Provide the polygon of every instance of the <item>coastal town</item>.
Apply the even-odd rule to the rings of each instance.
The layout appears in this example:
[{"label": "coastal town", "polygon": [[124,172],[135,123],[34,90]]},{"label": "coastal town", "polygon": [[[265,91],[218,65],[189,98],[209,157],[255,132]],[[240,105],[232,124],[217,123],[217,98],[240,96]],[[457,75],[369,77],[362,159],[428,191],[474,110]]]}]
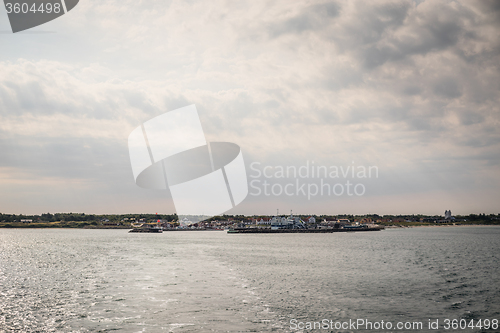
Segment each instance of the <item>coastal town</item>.
[{"label": "coastal town", "polygon": [[491,225],[500,224],[500,214],[485,214],[453,215],[450,210],[446,210],[443,215],[379,215],[375,214],[359,215],[342,214],[338,215],[305,215],[299,214],[295,215],[291,212],[287,214],[261,215],[248,216],[240,215],[229,215],[215,216],[205,219],[199,216],[195,216],[179,218],[176,214],[141,214],[101,215],[78,213],[46,213],[39,215],[0,214],[0,227],[13,228],[57,228],[128,229],[148,224],[154,224],[165,230],[223,230],[239,228],[304,228],[308,229],[329,228],[340,228],[358,226],[371,227],[375,226],[396,227],[434,225],[459,225],[482,224]]}]

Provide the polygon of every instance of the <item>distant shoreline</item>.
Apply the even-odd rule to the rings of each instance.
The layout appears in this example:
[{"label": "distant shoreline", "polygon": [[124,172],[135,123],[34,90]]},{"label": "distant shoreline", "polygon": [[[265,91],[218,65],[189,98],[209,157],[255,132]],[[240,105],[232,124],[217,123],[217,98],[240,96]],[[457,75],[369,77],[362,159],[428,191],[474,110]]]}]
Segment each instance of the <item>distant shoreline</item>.
[{"label": "distant shoreline", "polygon": [[[37,224],[39,223],[24,224],[0,223],[0,228],[9,229],[85,229],[90,230],[104,229],[128,230],[133,228],[130,226],[105,226],[87,225],[83,226],[62,224]],[[437,228],[450,227],[475,227],[500,226],[497,224],[443,224],[429,225],[384,225],[385,230],[394,230],[414,228],[419,228],[428,227],[432,228],[439,227]],[[220,229],[208,229],[164,229],[164,231],[216,231]]]}]

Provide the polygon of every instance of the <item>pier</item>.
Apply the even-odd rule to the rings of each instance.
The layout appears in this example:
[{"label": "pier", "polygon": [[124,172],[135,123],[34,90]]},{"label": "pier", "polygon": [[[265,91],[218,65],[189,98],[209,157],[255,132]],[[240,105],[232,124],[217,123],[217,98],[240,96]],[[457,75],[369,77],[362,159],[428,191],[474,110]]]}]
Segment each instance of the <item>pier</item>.
[{"label": "pier", "polygon": [[255,233],[259,234],[264,233],[323,233],[346,232],[354,232],[375,231],[379,231],[385,228],[383,227],[369,227],[363,228],[332,228],[310,229],[279,229],[257,228],[240,228],[230,229],[226,232],[231,234],[236,233]]}]

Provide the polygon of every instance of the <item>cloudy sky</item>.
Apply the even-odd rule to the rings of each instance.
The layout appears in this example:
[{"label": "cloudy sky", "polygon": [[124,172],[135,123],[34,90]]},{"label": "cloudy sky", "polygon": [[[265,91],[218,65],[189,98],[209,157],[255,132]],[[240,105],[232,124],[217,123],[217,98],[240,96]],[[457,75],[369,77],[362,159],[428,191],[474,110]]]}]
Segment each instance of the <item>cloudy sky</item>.
[{"label": "cloudy sky", "polygon": [[[227,213],[240,214],[273,214],[277,209],[305,214],[375,213],[382,214],[442,214],[449,208],[455,214],[500,213],[500,20],[500,3],[494,0],[474,1],[249,1],[81,0],[76,8],[56,20],[23,32],[12,34],[4,6],[0,7],[0,213],[82,212],[89,213],[174,213],[175,209],[168,191],[140,189],[134,182],[127,147],[128,134],[142,123],[167,111],[195,103],[208,141],[237,142],[243,152],[250,181],[265,181],[254,169],[277,170],[277,166],[302,166],[308,163],[327,167],[378,166],[378,176],[369,179],[343,178],[325,180],[330,183],[362,183],[366,191],[363,196],[351,195],[256,195],[255,188],[243,203]],[[284,185],[298,180],[267,178],[267,182]],[[319,184],[320,179],[298,179],[307,184]]]}]

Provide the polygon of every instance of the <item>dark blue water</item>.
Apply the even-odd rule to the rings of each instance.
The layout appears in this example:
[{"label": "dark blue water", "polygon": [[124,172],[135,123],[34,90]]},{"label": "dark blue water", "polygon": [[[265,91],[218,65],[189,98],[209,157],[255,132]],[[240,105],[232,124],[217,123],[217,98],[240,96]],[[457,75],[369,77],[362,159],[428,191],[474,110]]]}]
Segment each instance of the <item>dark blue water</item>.
[{"label": "dark blue water", "polygon": [[[0,332],[269,332],[496,332],[500,330],[479,328],[445,329],[446,319],[465,320],[468,326],[471,321],[500,319],[500,227],[433,227],[363,233],[319,234],[227,234],[223,232],[166,232],[162,234],[130,234],[125,230],[108,230],[0,229]],[[360,320],[376,323],[422,323],[422,328],[397,330],[377,329],[366,330],[364,326],[341,328],[296,329],[310,323],[324,323],[325,319],[331,324]],[[437,330],[429,329],[429,320],[440,324]]]}]

